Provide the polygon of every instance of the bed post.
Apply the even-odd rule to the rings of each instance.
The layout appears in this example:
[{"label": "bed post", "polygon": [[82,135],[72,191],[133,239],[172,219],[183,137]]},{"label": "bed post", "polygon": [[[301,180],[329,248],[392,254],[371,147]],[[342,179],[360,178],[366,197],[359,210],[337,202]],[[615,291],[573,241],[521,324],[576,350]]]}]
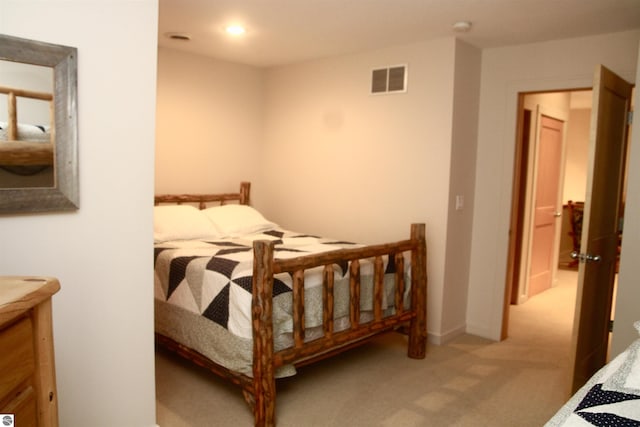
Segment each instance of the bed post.
[{"label": "bed post", "polygon": [[273,285],[273,257],[274,243],[267,241],[254,241],[254,255],[252,301],[253,354],[253,367],[254,419],[256,427],[273,427],[275,423],[275,375],[273,361],[274,350],[272,321]]},{"label": "bed post", "polygon": [[249,182],[241,182],[240,189],[240,193],[239,204],[244,205],[249,205],[250,203],[250,189],[251,183]]},{"label": "bed post", "polygon": [[409,336],[408,357],[416,359],[423,359],[426,355],[427,332],[426,327],[427,279],[426,268],[426,247],[425,224],[411,224],[411,241],[417,241],[417,248],[412,251],[411,267],[412,271],[411,303],[412,309],[417,315],[410,321]]}]

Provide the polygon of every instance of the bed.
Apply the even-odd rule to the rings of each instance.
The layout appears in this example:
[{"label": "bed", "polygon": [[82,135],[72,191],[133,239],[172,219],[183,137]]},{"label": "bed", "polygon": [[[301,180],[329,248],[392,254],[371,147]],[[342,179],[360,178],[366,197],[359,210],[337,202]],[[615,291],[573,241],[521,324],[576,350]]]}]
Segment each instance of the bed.
[{"label": "bed", "polygon": [[[584,386],[580,388],[556,414],[546,423],[545,427],[619,426],[640,426],[640,339],[637,339],[624,351],[593,375]],[[640,321],[636,321],[634,326],[640,333]]]},{"label": "bed", "polygon": [[421,359],[426,354],[426,249],[424,224],[412,224],[409,239],[376,245],[363,245],[290,231],[270,222],[249,205],[250,183],[243,182],[238,193],[199,195],[156,195],[154,215],[155,324],[156,342],[239,386],[253,413],[256,426],[275,426],[276,378],[294,375],[298,367],[323,359],[361,344],[381,333],[397,331],[408,335],[407,357]]},{"label": "bed", "polygon": [[[39,92],[4,86],[0,86],[0,95],[7,97],[7,119],[0,118],[0,188],[47,187],[54,186],[54,174],[53,170],[54,154],[53,110],[53,95],[49,93]],[[46,110],[50,116],[48,122],[35,124],[18,122],[18,98],[39,102],[43,101],[46,105],[30,108],[37,111]]]}]

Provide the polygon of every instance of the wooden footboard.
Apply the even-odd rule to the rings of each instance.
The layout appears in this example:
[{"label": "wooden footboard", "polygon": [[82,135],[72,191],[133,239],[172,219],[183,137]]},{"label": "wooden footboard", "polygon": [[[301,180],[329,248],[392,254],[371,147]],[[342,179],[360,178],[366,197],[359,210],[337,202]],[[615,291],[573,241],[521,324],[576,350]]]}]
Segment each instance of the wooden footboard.
[{"label": "wooden footboard", "polygon": [[[388,331],[409,323],[408,357],[420,359],[426,356],[426,249],[424,224],[414,224],[411,228],[411,239],[402,242],[335,251],[291,259],[274,260],[274,242],[258,241],[254,243],[253,298],[252,305],[254,358],[252,388],[245,387],[245,396],[253,407],[255,426],[275,426],[275,369],[289,363],[297,364],[320,359],[352,347],[381,332]],[[274,274],[289,272],[293,278],[293,347],[274,352],[272,318],[272,294]],[[323,267],[323,337],[312,341],[305,342],[304,308],[304,271],[319,266]],[[333,264],[348,261],[350,266],[350,327],[335,333],[333,326]],[[374,282],[373,321],[360,324],[360,260],[374,259]],[[395,257],[397,268],[395,294],[395,314],[386,317],[382,316],[383,282],[383,256]],[[403,295],[405,288],[402,252],[411,251],[411,307],[403,307]]]}]

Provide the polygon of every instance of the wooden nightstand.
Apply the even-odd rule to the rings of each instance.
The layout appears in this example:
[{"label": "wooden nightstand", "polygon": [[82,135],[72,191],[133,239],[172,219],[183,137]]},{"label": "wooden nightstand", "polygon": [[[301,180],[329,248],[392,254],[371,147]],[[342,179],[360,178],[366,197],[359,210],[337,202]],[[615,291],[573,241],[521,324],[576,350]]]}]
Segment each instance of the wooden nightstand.
[{"label": "wooden nightstand", "polygon": [[15,425],[20,427],[35,426],[58,426],[57,400],[52,329],[51,297],[60,289],[59,281],[53,278],[39,277],[0,277],[0,414],[15,414]]}]

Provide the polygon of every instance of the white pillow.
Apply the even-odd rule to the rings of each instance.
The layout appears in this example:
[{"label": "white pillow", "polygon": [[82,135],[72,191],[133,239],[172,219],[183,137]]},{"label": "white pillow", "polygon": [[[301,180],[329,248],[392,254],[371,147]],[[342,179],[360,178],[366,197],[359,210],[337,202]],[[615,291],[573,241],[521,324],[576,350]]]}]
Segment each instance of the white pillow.
[{"label": "white pillow", "polygon": [[203,212],[221,233],[226,237],[235,237],[264,231],[278,227],[275,223],[271,222],[264,218],[262,214],[255,209],[247,205],[230,204],[230,205],[217,206],[206,209]]},{"label": "white pillow", "polygon": [[220,238],[221,234],[216,228],[212,222],[204,215],[202,211],[190,205],[163,205],[154,207],[154,238],[155,242],[160,242],[172,240],[207,239],[213,239]]},{"label": "white pillow", "polygon": [[[17,126],[17,139],[21,141],[40,142],[50,142],[51,138],[51,135],[49,131],[49,126],[41,126],[19,123]],[[8,140],[8,124],[5,122],[0,122],[0,140]]]}]

